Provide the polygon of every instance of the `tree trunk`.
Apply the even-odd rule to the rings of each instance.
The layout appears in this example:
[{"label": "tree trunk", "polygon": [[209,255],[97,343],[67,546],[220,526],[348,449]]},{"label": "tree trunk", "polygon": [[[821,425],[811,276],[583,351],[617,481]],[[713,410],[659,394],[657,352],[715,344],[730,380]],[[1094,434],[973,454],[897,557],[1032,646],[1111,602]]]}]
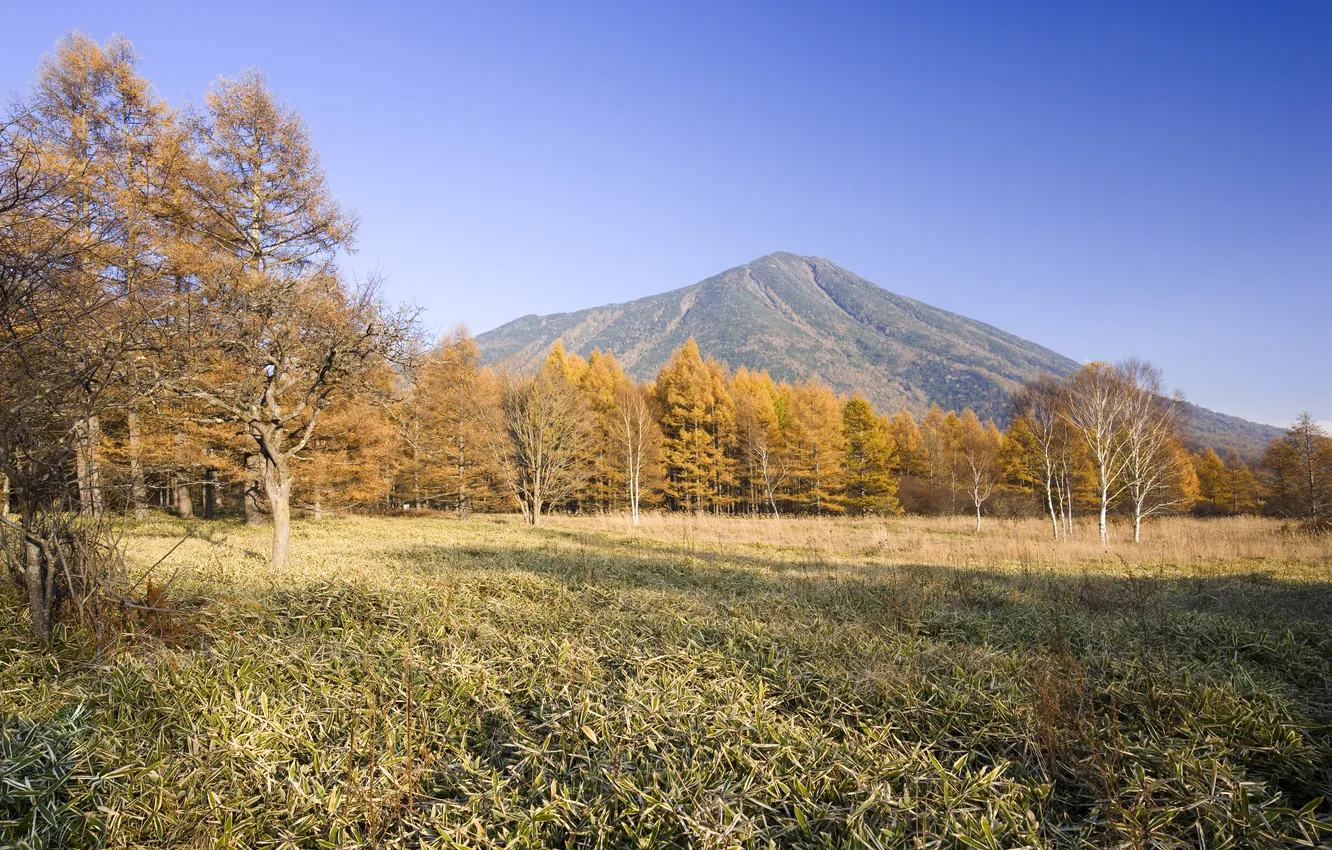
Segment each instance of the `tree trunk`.
[{"label": "tree trunk", "polygon": [[466,491],[464,447],[460,441],[458,445],[457,475],[458,479],[458,495],[457,514],[459,519],[465,519],[468,514]]},{"label": "tree trunk", "polygon": [[215,518],[217,504],[217,470],[209,467],[205,472],[203,491],[203,507],[204,519],[211,520]]},{"label": "tree trunk", "polygon": [[190,490],[188,471],[184,464],[185,457],[184,448],[186,438],[182,433],[176,433],[173,438],[177,468],[175,475],[175,498],[178,516],[183,519],[192,519],[194,515],[192,497]]},{"label": "tree trunk", "polygon": [[1107,522],[1108,500],[1108,494],[1103,489],[1101,500],[1098,525],[1100,540],[1102,544],[1108,544],[1108,527]]},{"label": "tree trunk", "polygon": [[146,482],[141,457],[141,426],[137,411],[131,407],[127,412],[128,447],[131,484],[131,501],[135,518],[141,520],[146,519],[148,515]]},{"label": "tree trunk", "polygon": [[246,470],[247,474],[243,498],[245,521],[247,525],[258,526],[264,523],[260,483],[262,479],[262,458],[257,454],[251,454],[246,456]]},{"label": "tree trunk", "polygon": [[45,574],[43,554],[39,546],[31,542],[24,542],[26,569],[25,584],[27,586],[34,638],[41,643],[48,643],[52,634],[51,619],[51,600],[48,591],[49,583]]},{"label": "tree trunk", "polygon": [[1054,496],[1053,492],[1054,488],[1053,480],[1051,476],[1047,475],[1045,483],[1046,487],[1047,501],[1048,510],[1052,521],[1053,537],[1055,541],[1059,541],[1059,532],[1060,528],[1059,519],[1055,511]]},{"label": "tree trunk", "polygon": [[10,483],[7,475],[0,473],[0,490],[2,490],[2,494],[0,494],[0,516],[4,516],[10,514],[11,500]]},{"label": "tree trunk", "polygon": [[175,498],[178,516],[183,519],[194,519],[194,514],[192,497],[188,480],[183,472],[177,471],[175,484],[176,494]]},{"label": "tree trunk", "polygon": [[1134,532],[1133,539],[1135,544],[1140,543],[1141,514],[1135,507],[1134,516]]},{"label": "tree trunk", "polygon": [[290,564],[291,511],[290,506],[291,482],[290,473],[284,462],[280,460],[276,463],[270,461],[265,464],[264,483],[271,509],[273,526],[271,567],[281,570]]},{"label": "tree trunk", "polygon": [[100,434],[100,424],[98,418],[94,416],[84,420],[79,424],[76,445],[76,471],[78,482],[81,512],[90,515],[99,515],[102,509],[102,497],[99,470],[96,457],[96,447]]},{"label": "tree trunk", "polygon": [[1070,474],[1065,469],[1064,478],[1064,494],[1066,517],[1066,539],[1072,540],[1074,535],[1074,525],[1073,521],[1074,507],[1073,494]]},{"label": "tree trunk", "polygon": [[981,529],[981,506],[979,502],[977,502],[976,507],[976,532],[979,532]]}]

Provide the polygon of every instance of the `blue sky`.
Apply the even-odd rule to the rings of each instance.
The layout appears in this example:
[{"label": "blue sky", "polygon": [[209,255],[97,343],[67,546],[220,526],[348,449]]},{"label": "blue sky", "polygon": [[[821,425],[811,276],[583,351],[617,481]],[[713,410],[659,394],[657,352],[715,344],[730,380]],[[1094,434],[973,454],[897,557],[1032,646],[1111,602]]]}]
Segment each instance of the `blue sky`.
[{"label": "blue sky", "polygon": [[835,3],[376,4],[23,2],[6,9],[0,87],[21,92],[42,54],[68,29],[128,35],[144,56],[143,71],[175,106],[201,98],[210,80],[256,65],[311,124],[333,187],[364,219],[352,268],[383,271],[393,297],[418,302],[435,328],[465,322],[477,333],[524,314],[572,310],[670,290],[779,249],[826,257],[887,288],[983,320],[1081,360],[1144,356],[1198,404],[1283,425],[1304,408],[1332,420],[1328,335],[1332,306],[1332,2]]}]

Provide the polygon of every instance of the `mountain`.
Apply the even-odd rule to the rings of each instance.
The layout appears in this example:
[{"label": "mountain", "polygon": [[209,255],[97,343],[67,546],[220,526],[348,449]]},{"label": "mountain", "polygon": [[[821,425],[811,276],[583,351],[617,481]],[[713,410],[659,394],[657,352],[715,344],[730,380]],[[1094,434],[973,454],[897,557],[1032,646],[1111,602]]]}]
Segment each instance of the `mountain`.
[{"label": "mountain", "polygon": [[[702,351],[734,368],[767,369],[776,380],[818,379],[844,394],[860,393],[882,411],[909,410],[919,416],[934,402],[946,409],[972,408],[983,418],[1007,421],[1009,394],[1025,380],[1043,372],[1066,375],[1080,364],[1051,350],[984,323],[890,292],[822,258],[776,252],[687,287],[633,301],[562,314],[525,316],[476,337],[485,363],[525,371],[536,368],[557,339],[584,356],[596,348],[613,352],[627,373],[639,380],[653,379],[674,350],[693,335]],[[1279,430],[1194,407],[1194,430],[1201,441],[1221,449],[1233,447],[1253,456]]]}]

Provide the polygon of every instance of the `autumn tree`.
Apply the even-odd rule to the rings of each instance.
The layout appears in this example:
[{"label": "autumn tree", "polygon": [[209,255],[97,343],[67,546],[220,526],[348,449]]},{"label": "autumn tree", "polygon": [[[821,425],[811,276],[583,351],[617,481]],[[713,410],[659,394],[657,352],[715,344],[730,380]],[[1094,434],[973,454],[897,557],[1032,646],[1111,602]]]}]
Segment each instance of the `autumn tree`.
[{"label": "autumn tree", "polygon": [[869,402],[858,396],[847,401],[843,408],[842,419],[842,435],[844,442],[842,454],[843,471],[844,505],[848,512],[857,515],[896,513],[900,508],[896,497],[897,481],[891,472],[895,447],[887,423],[875,414]]},{"label": "autumn tree", "polygon": [[1194,467],[1195,475],[1199,483],[1200,508],[1213,513],[1229,513],[1229,500],[1228,484],[1225,465],[1222,459],[1209,445],[1200,453],[1193,455],[1190,459]]},{"label": "autumn tree", "polygon": [[816,515],[841,512],[840,492],[843,442],[842,423],[842,407],[832,390],[821,384],[805,382],[794,387],[791,396],[788,431],[786,442],[790,455],[791,476],[795,490],[793,498],[799,507]]},{"label": "autumn tree", "polygon": [[562,339],[557,339],[554,343],[544,362],[544,369],[552,370],[568,384],[574,387],[578,386],[587,368],[587,361],[578,354],[567,351]]},{"label": "autumn tree", "polygon": [[1067,456],[1067,444],[1069,439],[1068,422],[1063,414],[1064,388],[1054,378],[1043,376],[1027,383],[1015,394],[1013,402],[1015,418],[1009,429],[1015,443],[1020,443],[1033,462],[1035,479],[1043,489],[1046,509],[1052,523],[1052,532],[1055,540],[1059,540],[1061,527],[1060,519],[1069,496],[1060,462]]},{"label": "autumn tree", "polygon": [[1101,543],[1108,543],[1108,514],[1110,505],[1125,489],[1123,476],[1130,460],[1124,435],[1131,409],[1132,392],[1123,372],[1110,364],[1097,362],[1086,365],[1068,379],[1063,416],[1087,448],[1094,472],[1099,517],[1098,528]]},{"label": "autumn tree", "polygon": [[933,485],[946,464],[947,446],[948,442],[945,430],[946,415],[938,404],[932,404],[920,422],[922,464],[920,471],[916,473]]},{"label": "autumn tree", "polygon": [[[161,198],[170,191],[181,148],[173,116],[138,73],[139,59],[129,42],[117,35],[101,46],[84,34],[72,33],[58,43],[54,52],[44,58],[18,122],[26,139],[44,153],[45,167],[63,171],[60,189],[66,244],[78,247],[69,272],[81,276],[85,284],[115,295],[112,310],[139,317],[155,310],[165,259],[163,217],[158,214]],[[133,408],[151,387],[140,386],[140,360],[153,354],[146,337],[160,324],[140,328],[145,344],[136,346],[102,389],[99,406],[108,411],[129,410],[132,498],[141,502],[144,495],[142,472],[133,453],[136,431]],[[85,513],[99,513],[105,504],[104,473],[98,452],[102,439],[102,415],[93,415],[77,424],[75,458],[80,506]]]},{"label": "autumn tree", "polygon": [[407,474],[410,482],[409,491],[419,505],[423,498],[448,500],[460,518],[468,515],[490,471],[490,454],[482,448],[486,438],[485,429],[495,421],[499,389],[493,375],[481,368],[479,351],[474,340],[465,328],[459,327],[445,335],[421,361],[406,411],[401,417],[404,438],[409,450]]},{"label": "autumn tree", "polygon": [[122,378],[125,364],[157,343],[155,332],[161,322],[152,302],[133,298],[118,267],[109,259],[119,254],[127,234],[127,199],[108,189],[104,170],[113,150],[101,133],[107,68],[101,50],[89,40],[71,36],[45,63],[31,103],[19,104],[0,125],[0,375],[0,468],[17,502],[19,521],[0,520],[18,539],[5,553],[27,592],[35,637],[50,639],[58,574],[77,579],[69,564],[90,553],[71,550],[71,541],[87,540],[86,532],[68,522],[66,475],[72,465],[78,469],[78,503],[86,510],[97,510],[100,500],[95,456],[100,418],[129,399]]},{"label": "autumn tree", "polygon": [[716,413],[718,408],[712,372],[704,361],[694,340],[690,339],[676,351],[661,371],[655,385],[663,442],[663,461],[665,468],[665,492],[675,506],[686,511],[701,511],[711,498],[722,456],[716,433]]},{"label": "autumn tree", "polygon": [[1210,446],[1199,453],[1192,455],[1191,460],[1199,485],[1199,500],[1198,509],[1209,513],[1234,515],[1253,512],[1258,506],[1258,485],[1252,470],[1239,453],[1232,449],[1227,450],[1224,461]]},{"label": "autumn tree", "polygon": [[380,303],[377,280],[352,288],[333,263],[337,251],[350,248],[356,222],[332,196],[302,118],[274,98],[261,74],[249,70],[236,80],[220,79],[207,94],[205,111],[190,120],[195,160],[186,184],[188,202],[179,212],[210,255],[183,297],[180,370],[185,374],[173,384],[179,392],[205,403],[218,419],[235,423],[254,441],[273,522],[272,565],[280,568],[289,562],[292,461],[317,435],[322,413],[341,396],[373,391],[385,358],[399,354],[412,329],[409,317],[389,314]]},{"label": "autumn tree", "polygon": [[920,474],[924,452],[924,438],[920,428],[910,413],[906,411],[900,411],[888,420],[887,427],[894,447],[893,464],[894,471],[901,475],[907,476]]},{"label": "autumn tree", "polygon": [[765,506],[776,517],[779,513],[775,495],[788,476],[782,444],[782,434],[776,406],[776,388],[767,372],[753,372],[742,366],[732,378],[732,394],[736,411],[736,433],[742,461],[743,479],[750,494],[751,505],[757,513]]},{"label": "autumn tree", "polygon": [[1160,369],[1140,360],[1130,359],[1115,367],[1122,377],[1124,416],[1122,439],[1125,460],[1122,474],[1132,516],[1134,543],[1140,542],[1142,522],[1148,517],[1169,509],[1188,506],[1196,495],[1196,478],[1189,487],[1184,484],[1193,474],[1192,466],[1181,462],[1185,457],[1181,443],[1184,411],[1183,396],[1164,397]]},{"label": "autumn tree", "polygon": [[[394,374],[385,367],[378,379],[377,393],[340,395],[322,414],[323,421],[307,445],[292,461],[293,501],[317,520],[322,519],[328,509],[350,509],[382,504],[390,493],[397,470],[398,434],[379,399],[391,396]],[[367,376],[367,384],[375,385],[375,376]]]},{"label": "autumn tree", "polygon": [[981,531],[982,506],[994,493],[1003,477],[999,463],[1002,437],[993,422],[982,424],[970,408],[964,410],[950,439],[952,452],[959,470],[958,477],[974,508],[976,517],[976,530]]},{"label": "autumn tree", "polygon": [[592,436],[589,461],[592,476],[583,498],[598,510],[609,511],[625,494],[624,476],[629,472],[619,451],[621,414],[616,403],[625,396],[632,383],[620,367],[612,353],[594,350],[589,356],[578,378],[577,385],[591,416]]},{"label": "autumn tree", "polygon": [[713,511],[719,513],[730,509],[735,502],[734,491],[737,483],[738,449],[737,412],[730,388],[730,376],[724,364],[709,357],[705,364],[709,373],[711,406],[710,417],[715,462],[712,467],[710,495]]},{"label": "autumn tree", "polygon": [[1258,484],[1251,468],[1237,451],[1230,449],[1226,452],[1225,465],[1225,477],[1227,484],[1225,491],[1229,499],[1229,509],[1232,514],[1250,513],[1258,508]]},{"label": "autumn tree", "polygon": [[1279,514],[1303,519],[1313,527],[1321,527],[1332,515],[1332,441],[1308,412],[1303,412],[1282,437],[1273,440],[1265,452],[1262,463],[1269,475],[1269,509]]}]

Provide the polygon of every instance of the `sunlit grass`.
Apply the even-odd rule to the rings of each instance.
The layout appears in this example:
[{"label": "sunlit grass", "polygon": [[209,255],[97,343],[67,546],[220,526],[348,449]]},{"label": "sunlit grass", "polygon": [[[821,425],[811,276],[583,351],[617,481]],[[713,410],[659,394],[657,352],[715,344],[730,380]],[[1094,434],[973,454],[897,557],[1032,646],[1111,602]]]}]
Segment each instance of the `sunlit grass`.
[{"label": "sunlit grass", "polygon": [[[467,846],[1207,846],[1316,843],[1332,776],[1332,572],[1327,541],[1285,532],[1277,522],[1251,519],[1157,522],[1142,546],[1094,544],[1090,527],[1072,545],[1047,542],[1041,522],[992,522],[977,536],[964,519],[771,520],[656,516],[633,530],[623,517],[559,518],[534,531],[507,517],[342,519],[297,524],[293,566],[277,575],[266,566],[266,530],[209,523],[158,569],[182,613],[100,652],[79,633],[45,656],[25,643],[21,609],[4,607],[0,656],[0,844],[184,847]],[[177,542],[185,526],[159,518],[129,531],[130,560],[146,567]]]}]

